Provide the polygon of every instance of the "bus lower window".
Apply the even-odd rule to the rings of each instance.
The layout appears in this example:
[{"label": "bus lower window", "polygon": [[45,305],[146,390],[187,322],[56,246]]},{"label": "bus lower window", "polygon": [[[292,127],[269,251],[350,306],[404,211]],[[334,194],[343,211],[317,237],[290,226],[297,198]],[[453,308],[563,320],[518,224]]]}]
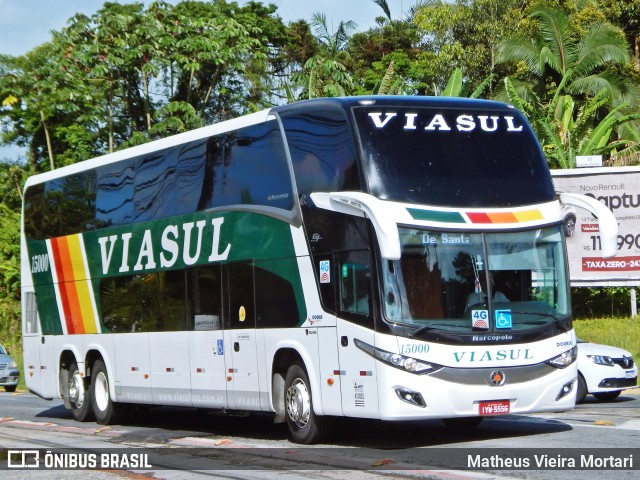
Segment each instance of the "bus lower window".
[{"label": "bus lower window", "polygon": [[369,255],[368,251],[354,251],[336,255],[340,269],[339,274],[339,290],[340,310],[348,315],[369,316],[372,314],[372,302]]},{"label": "bus lower window", "polygon": [[187,330],[187,310],[185,290],[185,276],[184,271],[167,271],[106,279],[101,281],[100,290],[100,299],[104,326],[112,333],[169,331],[176,331]]}]

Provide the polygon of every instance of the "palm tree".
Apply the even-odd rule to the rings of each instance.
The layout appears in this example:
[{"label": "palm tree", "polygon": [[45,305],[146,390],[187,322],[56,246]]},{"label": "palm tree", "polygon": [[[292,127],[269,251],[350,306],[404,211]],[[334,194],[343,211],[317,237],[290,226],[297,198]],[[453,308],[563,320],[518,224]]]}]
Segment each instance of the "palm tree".
[{"label": "palm tree", "polygon": [[531,89],[526,96],[527,100],[520,95],[509,78],[505,78],[505,87],[510,102],[527,115],[541,143],[544,153],[552,167],[571,168],[576,167],[576,155],[608,155],[633,150],[637,143],[626,140],[614,138],[614,130],[618,127],[640,120],[640,113],[622,113],[627,106],[623,103],[608,111],[603,118],[596,117],[595,113],[608,102],[608,94],[605,88],[578,106],[572,96],[560,94],[565,83],[572,71],[568,71],[550,103],[545,104]]},{"label": "palm tree", "polygon": [[638,116],[634,113],[640,103],[640,91],[631,80],[614,69],[624,67],[630,59],[628,46],[622,32],[610,24],[596,22],[581,36],[571,29],[571,18],[563,11],[543,6],[533,9],[531,17],[536,20],[536,29],[531,37],[521,35],[506,40],[499,47],[499,60],[526,66],[526,72],[517,79],[505,79],[507,97],[527,114],[552,164],[567,168],[575,166],[575,156],[585,154],[619,154],[621,150],[628,153],[640,148],[640,135],[637,125]]},{"label": "palm tree", "polygon": [[331,33],[328,26],[325,13],[314,13],[311,22],[316,38],[322,47],[319,53],[309,59],[303,66],[303,70],[296,72],[292,75],[293,82],[303,90],[302,97],[313,98],[324,96],[330,97],[347,95],[353,86],[353,81],[344,63],[350,59],[347,50],[349,38],[357,26],[353,21],[341,21],[335,32]]},{"label": "palm tree", "polygon": [[380,7],[383,11],[387,20],[390,21],[392,20],[390,8],[388,4],[387,0],[373,0],[374,3]]},{"label": "palm tree", "polygon": [[623,101],[633,105],[638,103],[639,98],[625,78],[613,73],[612,66],[624,66],[630,59],[628,46],[622,32],[617,28],[607,23],[596,23],[582,36],[577,35],[571,28],[570,18],[564,11],[545,6],[539,6],[529,15],[536,20],[537,28],[532,37],[520,35],[506,40],[499,46],[498,59],[503,62],[523,63],[526,67],[530,80],[523,83],[520,89],[530,88],[543,98],[550,79],[557,84],[563,79],[567,79],[565,87],[567,93],[579,96],[585,95],[594,96],[604,88],[612,105],[617,105]]}]

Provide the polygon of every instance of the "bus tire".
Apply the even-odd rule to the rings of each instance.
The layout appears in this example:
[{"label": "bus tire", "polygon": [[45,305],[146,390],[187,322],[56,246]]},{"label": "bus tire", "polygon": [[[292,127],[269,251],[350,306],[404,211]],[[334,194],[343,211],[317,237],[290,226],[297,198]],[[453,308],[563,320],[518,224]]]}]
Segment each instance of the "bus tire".
[{"label": "bus tire", "polygon": [[584,402],[585,398],[587,394],[587,387],[586,382],[582,374],[578,373],[577,383],[576,400],[576,404],[580,404],[580,403]]},{"label": "bus tire", "polygon": [[307,373],[304,367],[298,363],[294,363],[287,371],[285,382],[285,413],[286,421],[292,441],[301,444],[312,444],[317,443],[326,437],[330,432],[333,426],[333,419],[329,417],[316,415],[313,410],[313,398]]},{"label": "bus tire", "polygon": [[612,401],[616,399],[620,396],[621,392],[622,391],[609,391],[607,392],[601,392],[593,393],[592,395],[597,399],[601,401],[607,402],[608,401]]},{"label": "bus tire", "polygon": [[91,395],[92,389],[88,380],[81,375],[76,362],[73,360],[68,369],[68,380],[66,384],[66,389],[65,394],[69,402],[71,412],[74,419],[81,422],[90,421],[94,419],[93,413],[91,405],[92,401]]},{"label": "bus tire", "polygon": [[126,420],[129,410],[129,405],[121,403],[113,402],[110,397],[109,388],[109,379],[106,367],[104,363],[101,359],[97,359],[94,363],[92,369],[92,380],[91,384],[92,394],[92,408],[96,420],[98,424],[108,425],[121,423]]}]

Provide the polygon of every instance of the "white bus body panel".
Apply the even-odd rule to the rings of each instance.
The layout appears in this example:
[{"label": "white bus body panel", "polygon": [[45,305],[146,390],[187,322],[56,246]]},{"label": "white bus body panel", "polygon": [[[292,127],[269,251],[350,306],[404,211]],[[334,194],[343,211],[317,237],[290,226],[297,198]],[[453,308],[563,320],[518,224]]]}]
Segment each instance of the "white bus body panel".
[{"label": "white bus body panel", "polygon": [[54,356],[54,345],[51,337],[44,337],[39,334],[22,335],[25,384],[28,390],[43,398],[50,399],[59,397],[57,381],[58,375],[57,373],[59,366],[58,358]]},{"label": "white bus body panel", "polygon": [[114,369],[110,372],[113,377],[112,383],[115,390],[115,400],[123,402],[153,404],[150,355],[149,350],[149,333],[120,333],[114,339]]},{"label": "white bus body panel", "polygon": [[337,331],[338,337],[342,402],[343,415],[364,418],[379,418],[377,387],[377,362],[373,357],[356,347],[353,339],[357,338],[371,345],[375,343],[375,334],[373,330],[339,319]]},{"label": "white bus body panel", "polygon": [[191,386],[188,349],[188,332],[154,332],[149,338],[149,349],[151,369],[151,383],[153,391],[153,403],[163,405],[180,405],[191,406],[190,392]]},{"label": "white bus body panel", "polygon": [[227,374],[230,379],[228,387],[228,402],[229,408],[239,410],[260,410],[260,385],[258,371],[258,361],[255,328],[224,331],[226,353],[228,365]]},{"label": "white bus body panel", "polygon": [[222,329],[214,331],[207,331],[191,332],[189,336],[189,352],[190,362],[192,402],[194,407],[223,408],[228,407],[227,392],[227,385],[225,359],[225,348]]}]

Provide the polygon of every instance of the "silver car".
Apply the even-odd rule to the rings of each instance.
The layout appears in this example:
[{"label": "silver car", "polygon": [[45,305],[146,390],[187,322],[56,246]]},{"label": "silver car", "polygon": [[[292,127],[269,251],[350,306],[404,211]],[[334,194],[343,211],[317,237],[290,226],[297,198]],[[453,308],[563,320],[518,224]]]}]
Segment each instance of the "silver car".
[{"label": "silver car", "polygon": [[19,371],[16,362],[12,359],[7,351],[0,344],[0,386],[3,386],[7,392],[14,392],[17,388],[19,377]]}]

